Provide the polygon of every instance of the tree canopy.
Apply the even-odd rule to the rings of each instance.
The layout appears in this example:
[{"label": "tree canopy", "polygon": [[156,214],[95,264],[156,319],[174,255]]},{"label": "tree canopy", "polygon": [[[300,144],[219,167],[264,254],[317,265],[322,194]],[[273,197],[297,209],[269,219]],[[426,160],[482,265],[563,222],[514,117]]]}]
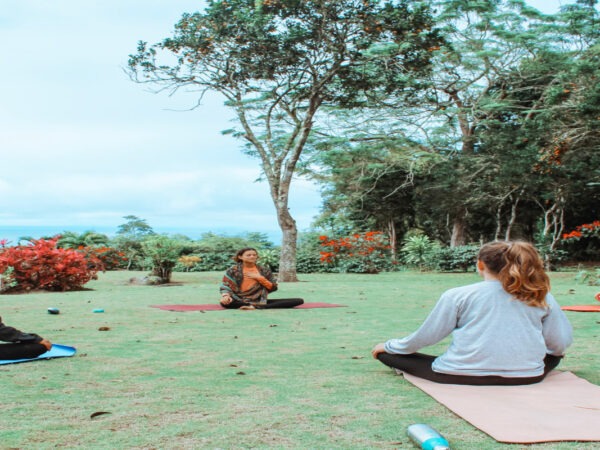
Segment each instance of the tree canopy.
[{"label": "tree canopy", "polygon": [[[434,52],[431,72],[419,82],[427,87],[410,103],[403,97],[387,96],[360,116],[350,117],[344,112],[337,113],[340,119],[354,124],[343,136],[331,134],[330,147],[317,178],[325,183],[325,204],[354,221],[358,230],[365,226],[364,217],[376,217],[375,210],[395,196],[403,203],[387,210],[397,228],[405,231],[408,223],[449,245],[459,245],[464,242],[519,237],[539,241],[549,253],[555,251],[565,229],[598,218],[599,179],[598,136],[600,122],[598,90],[598,12],[590,1],[565,6],[561,13],[549,17],[518,1],[472,2],[456,0],[437,2],[436,26],[442,30],[445,45]],[[388,229],[389,218],[382,217],[375,220],[377,229]],[[346,162],[358,154],[362,155],[360,161]],[[364,127],[366,114],[372,119]]]},{"label": "tree canopy", "polygon": [[327,120],[328,114],[318,114],[325,106],[349,108],[364,104],[369,93],[376,91],[386,92],[415,89],[414,78],[409,73],[427,71],[432,50],[439,47],[440,38],[432,23],[429,7],[424,2],[350,0],[230,0],[211,1],[203,13],[186,13],[176,25],[174,36],[152,45],[140,41],[137,53],[130,56],[129,64],[130,74],[135,81],[156,84],[173,93],[184,86],[196,90],[199,104],[205,91],[217,91],[225,97],[226,104],[236,112],[238,126],[228,132],[246,141],[245,152],[259,159],[261,170],[268,183],[283,237],[280,270],[280,281],[296,281],[295,264],[297,227],[288,207],[290,186],[299,166],[310,163],[306,144],[318,123]]}]

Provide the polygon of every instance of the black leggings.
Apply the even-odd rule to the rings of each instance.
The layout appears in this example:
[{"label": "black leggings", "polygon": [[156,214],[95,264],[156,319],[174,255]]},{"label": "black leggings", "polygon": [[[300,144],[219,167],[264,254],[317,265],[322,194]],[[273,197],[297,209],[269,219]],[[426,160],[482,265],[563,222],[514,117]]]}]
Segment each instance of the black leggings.
[{"label": "black leggings", "polygon": [[12,343],[8,344],[0,344],[0,360],[6,360],[29,359],[39,356],[47,351],[47,348],[41,344],[23,344],[21,343],[17,344]]},{"label": "black leggings", "polygon": [[552,370],[557,367],[563,356],[546,355],[544,362],[545,367],[543,374],[535,377],[516,377],[486,376],[456,375],[440,373],[433,371],[431,366],[435,356],[418,353],[405,355],[384,353],[381,353],[376,356],[383,364],[421,378],[435,382],[445,384],[484,385],[522,385],[538,383]]},{"label": "black leggings", "polygon": [[[292,308],[303,304],[304,300],[300,298],[288,298],[286,299],[275,299],[267,300],[267,303],[263,305],[254,305],[258,309],[263,309],[286,308]],[[238,309],[243,306],[249,306],[249,304],[234,299],[232,302],[227,305],[221,304],[224,308],[231,309]]]}]

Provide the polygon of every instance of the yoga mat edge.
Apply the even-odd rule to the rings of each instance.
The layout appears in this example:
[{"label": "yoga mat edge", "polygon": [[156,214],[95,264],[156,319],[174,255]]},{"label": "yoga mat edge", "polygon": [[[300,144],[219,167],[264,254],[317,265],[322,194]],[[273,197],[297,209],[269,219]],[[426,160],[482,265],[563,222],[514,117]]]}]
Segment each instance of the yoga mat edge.
[{"label": "yoga mat edge", "polygon": [[65,357],[69,357],[73,356],[76,352],[76,348],[69,346],[58,344],[53,344],[51,349],[43,354],[35,358],[30,358],[14,360],[0,360],[0,365],[20,363],[57,358]]}]

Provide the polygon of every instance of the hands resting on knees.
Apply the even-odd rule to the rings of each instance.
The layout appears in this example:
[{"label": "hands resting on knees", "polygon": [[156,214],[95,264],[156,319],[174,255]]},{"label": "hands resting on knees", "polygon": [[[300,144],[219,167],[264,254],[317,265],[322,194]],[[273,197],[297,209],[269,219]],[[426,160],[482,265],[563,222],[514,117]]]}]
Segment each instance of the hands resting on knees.
[{"label": "hands resting on knees", "polygon": [[386,353],[384,346],[384,343],[379,343],[373,348],[371,353],[374,358],[377,359],[378,354],[382,353]]},{"label": "hands resting on knees", "polygon": [[226,293],[223,293],[221,296],[220,303],[223,305],[228,305],[233,301],[230,295]]}]

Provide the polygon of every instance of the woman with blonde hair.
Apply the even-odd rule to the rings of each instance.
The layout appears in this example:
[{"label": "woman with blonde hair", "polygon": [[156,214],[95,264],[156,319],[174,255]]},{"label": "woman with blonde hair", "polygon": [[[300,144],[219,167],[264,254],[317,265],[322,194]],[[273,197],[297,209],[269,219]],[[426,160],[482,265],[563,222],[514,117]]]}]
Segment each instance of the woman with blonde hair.
[{"label": "woman with blonde hair", "polygon": [[[550,291],[550,283],[539,254],[533,245],[520,241],[509,242],[499,241],[483,245],[478,253],[477,268],[484,281],[446,291],[418,330],[406,337],[377,344],[372,351],[374,358],[395,369],[436,382],[450,384],[493,385],[517,385],[537,383],[558,365],[572,339],[572,328]],[[452,341],[445,353],[438,357],[417,353],[419,349],[439,342],[452,333]]]},{"label": "woman with blonde hair", "polygon": [[221,295],[220,304],[224,307],[230,309],[258,309],[281,308],[292,308],[304,303],[303,299],[297,298],[267,300],[267,295],[279,288],[270,268],[256,264],[259,258],[258,252],[253,248],[247,247],[239,250],[233,258],[236,264],[227,270],[223,278],[220,288]]}]

